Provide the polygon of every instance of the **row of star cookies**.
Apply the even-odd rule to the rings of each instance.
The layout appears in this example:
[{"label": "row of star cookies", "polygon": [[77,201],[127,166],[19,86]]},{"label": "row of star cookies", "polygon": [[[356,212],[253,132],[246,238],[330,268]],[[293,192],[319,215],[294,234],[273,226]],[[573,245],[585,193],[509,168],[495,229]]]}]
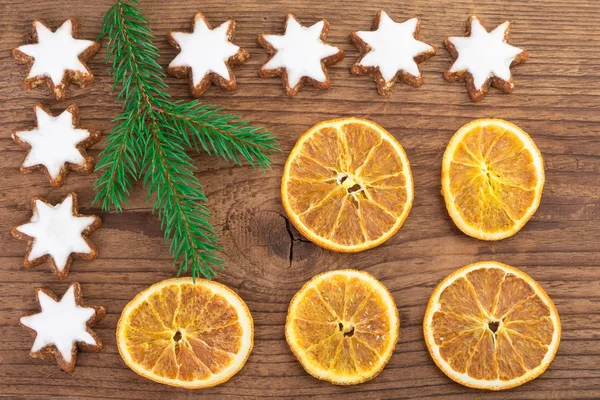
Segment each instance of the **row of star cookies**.
[{"label": "row of star cookies", "polygon": [[[360,51],[361,57],[351,68],[352,74],[374,76],[380,94],[388,96],[398,79],[417,88],[423,83],[418,64],[435,54],[435,48],[418,40],[419,18],[413,18],[401,23],[394,22],[383,10],[374,17],[373,30],[351,32],[350,39]],[[466,37],[450,37],[444,42],[454,61],[444,74],[447,81],[465,81],[471,98],[475,101],[482,100],[491,85],[505,92],[512,92],[514,88],[510,67],[527,60],[527,51],[507,44],[511,23],[505,22],[490,32],[485,29],[477,17],[471,16],[467,22]],[[281,76],[288,96],[294,96],[307,81],[317,88],[327,88],[331,85],[326,67],[341,61],[345,55],[342,50],[325,42],[328,31],[328,21],[322,20],[309,27],[302,26],[291,13],[286,18],[284,35],[260,34],[258,41],[271,55],[258,72],[262,78]],[[231,67],[246,62],[249,56],[247,51],[232,43],[235,21],[229,20],[214,29],[201,13],[197,13],[192,20],[192,32],[169,32],[168,41],[180,51],[166,69],[170,75],[189,79],[192,95],[199,98],[212,83],[230,91],[236,89],[236,80]],[[65,97],[67,84],[71,82],[84,86],[93,81],[93,75],[85,63],[99,50],[99,44],[93,41],[76,39],[77,24],[69,18],[54,33],[40,21],[34,21],[34,43],[17,47],[13,52],[16,59],[31,66],[23,85],[31,89],[45,81],[58,100]]]},{"label": "row of star cookies", "polygon": [[[394,22],[385,11],[380,11],[375,18],[372,30],[351,32],[350,39],[361,52],[361,58],[350,68],[353,75],[374,75],[380,95],[389,95],[395,83],[399,80],[416,87],[423,83],[418,64],[435,54],[435,48],[417,39],[420,21],[415,17],[401,23]],[[286,17],[284,35],[260,34],[258,41],[270,54],[268,60],[260,69],[258,75],[264,78],[281,76],[288,96],[295,96],[307,81],[317,88],[327,88],[331,85],[326,67],[341,61],[344,56],[343,50],[325,42],[328,32],[328,21],[322,20],[309,27],[302,26],[293,14]],[[455,60],[445,74],[448,81],[466,81],[469,92],[474,101],[482,100],[491,85],[505,92],[511,92],[514,88],[510,67],[527,60],[527,52],[507,43],[511,23],[506,22],[488,33],[477,17],[471,16],[467,24],[467,37],[450,37],[444,43]],[[168,74],[189,79],[192,94],[197,97],[204,93],[212,82],[227,90],[234,90],[237,84],[230,65],[245,63],[249,52],[231,43],[236,22],[230,20],[213,29],[202,13],[197,13],[192,22],[192,33],[170,32],[168,36],[170,43],[180,51],[167,68]]]},{"label": "row of star cookies", "polygon": [[[79,214],[76,193],[70,193],[60,203],[53,205],[38,197],[32,199],[32,215],[29,221],[12,229],[13,236],[28,242],[23,265],[28,269],[46,263],[60,279],[66,278],[73,260],[78,259],[90,260],[96,258],[99,253],[87,236],[102,224],[98,216]],[[104,307],[87,307],[83,305],[82,292],[78,282],[71,284],[60,300],[49,288],[36,288],[36,298],[39,305],[39,312],[26,315],[20,319],[20,324],[33,334],[34,340],[30,353],[31,357],[43,359],[55,358],[60,368],[67,372],[73,371],[78,350],[96,352],[102,350],[103,344],[91,327],[106,315]],[[45,170],[53,187],[61,186],[68,171],[72,169],[88,173],[92,172],[92,161],[84,150],[101,139],[98,131],[78,128],[79,110],[76,105],[70,105],[61,115],[55,116],[42,106],[38,104],[35,109],[36,127],[29,130],[15,131],[11,137],[28,152],[20,170],[27,173],[40,169]],[[94,79],[84,62],[98,51],[99,45],[92,41],[76,39],[77,23],[69,18],[54,33],[40,21],[34,21],[34,44],[21,46],[13,51],[17,59],[30,64],[28,75],[24,83],[25,88],[33,88],[46,80],[58,99],[64,98],[69,80],[83,86]]]}]

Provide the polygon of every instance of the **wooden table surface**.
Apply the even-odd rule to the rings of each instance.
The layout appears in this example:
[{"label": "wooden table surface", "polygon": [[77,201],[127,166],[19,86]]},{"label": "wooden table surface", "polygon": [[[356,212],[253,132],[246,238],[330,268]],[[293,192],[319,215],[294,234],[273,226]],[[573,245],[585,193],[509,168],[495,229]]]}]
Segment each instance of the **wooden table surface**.
[{"label": "wooden table surface", "polygon": [[[176,53],[166,40],[168,30],[186,30],[194,13],[201,10],[214,25],[233,17],[237,22],[236,43],[250,51],[250,62],[234,69],[239,87],[233,94],[212,86],[201,100],[219,104],[264,126],[280,138],[281,152],[274,157],[273,168],[265,174],[202,154],[195,157],[199,180],[204,184],[228,266],[217,277],[246,300],[255,320],[255,347],[245,368],[225,385],[202,391],[175,389],[145,380],[128,369],[118,355],[113,333],[122,308],[137,292],[176,273],[157,218],[152,215],[140,183],[124,214],[103,213],[92,203],[94,175],[71,174],[62,188],[53,190],[42,173],[23,175],[18,171],[24,155],[10,138],[12,130],[33,126],[33,104],[40,103],[57,112],[76,102],[81,108],[81,125],[108,133],[119,110],[104,58],[104,48],[89,64],[97,81],[85,89],[70,86],[68,100],[57,102],[46,89],[24,91],[20,86],[26,70],[12,58],[11,49],[28,41],[33,18],[40,18],[55,28],[68,17],[79,19],[81,38],[94,39],[100,31],[101,19],[113,0],[78,1],[72,0],[37,1],[3,0],[0,5],[0,222],[0,397],[42,399],[63,397],[82,399],[303,398],[351,399],[358,398],[600,398],[600,87],[600,5],[593,0],[479,1],[292,1],[142,1],[161,52],[160,64],[166,66]],[[368,117],[386,128],[401,142],[410,160],[415,183],[415,203],[401,231],[381,247],[353,255],[338,254],[316,247],[290,227],[280,203],[279,184],[285,159],[298,137],[315,122],[341,116]],[[537,280],[555,302],[563,324],[562,341],[555,360],[541,377],[509,392],[491,393],[465,388],[447,378],[432,362],[422,337],[422,319],[433,288],[454,269],[481,260],[497,260],[520,268]],[[316,273],[343,268],[356,268],[370,272],[389,288],[398,306],[402,329],[394,355],[382,374],[370,383],[340,388],[314,379],[302,369],[285,342],[283,329],[288,305],[293,294]],[[467,121],[482,117],[504,118],[519,125],[532,136],[545,158],[547,181],[539,209],[530,222],[514,237],[498,242],[484,242],[465,236],[451,222],[440,194],[441,156],[452,134]],[[32,337],[17,324],[20,316],[37,308],[33,288],[46,285],[61,294],[74,280],[81,283],[86,303],[105,306],[109,315],[94,328],[106,346],[101,353],[81,353],[74,373],[68,376],[53,362],[29,358]],[[92,262],[75,261],[66,281],[59,281],[46,266],[23,270],[25,243],[12,238],[9,228],[31,218],[30,197],[42,196],[55,203],[70,191],[78,192],[84,212],[101,215],[105,225],[91,236],[101,255]],[[421,64],[425,83],[419,89],[400,84],[389,99],[378,95],[372,78],[350,76],[349,68],[359,55],[347,37],[352,30],[369,30],[374,14],[382,8],[400,21],[417,15],[422,20],[421,39],[437,47],[437,55]],[[463,35],[466,19],[474,13],[491,29],[507,19],[514,23],[510,42],[530,52],[530,61],[515,69],[516,92],[508,95],[492,89],[483,102],[472,104],[463,84],[446,82],[442,75],[451,60],[442,42],[449,35]],[[331,69],[332,89],[323,91],[307,86],[293,99],[285,98],[280,79],[261,79],[256,75],[267,54],[256,42],[258,33],[281,33],[285,14],[293,11],[305,25],[326,17],[330,24],[329,41],[345,50],[346,58]],[[176,98],[189,99],[187,81],[167,77],[170,93]],[[99,143],[91,153],[96,156],[103,145]]]}]

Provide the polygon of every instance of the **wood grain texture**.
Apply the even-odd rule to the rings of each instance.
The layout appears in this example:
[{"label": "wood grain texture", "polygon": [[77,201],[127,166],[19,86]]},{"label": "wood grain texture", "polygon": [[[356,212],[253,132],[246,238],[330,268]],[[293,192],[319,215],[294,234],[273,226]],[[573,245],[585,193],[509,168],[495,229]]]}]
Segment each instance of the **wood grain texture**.
[{"label": "wood grain texture", "polygon": [[[81,107],[81,125],[108,133],[120,108],[111,89],[112,81],[104,64],[105,48],[89,63],[97,82],[84,89],[69,87],[69,99],[57,103],[48,90],[23,91],[20,85],[26,71],[11,58],[11,49],[29,40],[32,19],[38,18],[55,27],[69,16],[78,19],[82,38],[95,38],[100,30],[100,20],[113,0],[78,1],[74,0],[36,1],[4,0],[0,2],[0,118],[2,122],[0,146],[0,397],[38,399],[103,399],[282,398],[426,398],[465,399],[484,398],[600,398],[600,119],[600,4],[592,0],[478,1],[379,0],[375,1],[242,0],[170,1],[144,0],[142,6],[157,37],[161,65],[166,66],[176,53],[166,40],[167,31],[188,29],[190,18],[199,10],[215,25],[233,17],[237,24],[235,42],[250,51],[249,63],[234,68],[239,88],[232,94],[212,86],[202,97],[267,127],[280,138],[282,152],[274,157],[273,169],[264,174],[205,155],[194,156],[200,181],[204,184],[228,265],[217,279],[235,289],[251,308],[256,324],[255,348],[245,368],[227,384],[199,392],[179,390],[145,380],[128,369],[118,355],[113,334],[122,308],[138,292],[160,280],[174,276],[175,270],[156,217],[151,214],[142,185],[137,185],[129,207],[123,214],[105,214],[92,205],[94,176],[70,175],[62,189],[52,189],[43,173],[24,175],[18,171],[24,155],[10,138],[11,130],[32,126],[34,104],[41,103],[56,112],[75,102]],[[309,243],[287,224],[279,198],[279,181],[286,157],[300,134],[318,121],[341,116],[368,117],[388,129],[403,145],[410,159],[415,183],[415,204],[402,230],[382,247],[354,255],[335,254]],[[563,322],[563,339],[554,362],[543,376],[510,392],[490,393],[465,388],[449,380],[432,362],[424,344],[421,326],[426,304],[434,286],[452,271],[472,262],[492,259],[518,267],[536,279],[554,300]],[[304,282],[319,272],[342,268],[357,268],[370,272],[389,288],[399,308],[402,329],[396,351],[383,373],[372,382],[352,387],[336,387],[308,376],[296,360],[284,340],[283,328],[289,300]],[[548,177],[541,204],[531,221],[516,236],[499,242],[483,242],[465,236],[453,224],[445,209],[439,186],[443,150],[453,133],[466,122],[479,117],[501,117],[519,125],[533,137],[545,159]],[[86,303],[105,306],[109,315],[94,328],[106,346],[100,354],[81,354],[73,375],[64,374],[54,363],[30,359],[31,336],[17,324],[20,316],[35,309],[34,287],[45,285],[62,294],[73,280],[81,283]],[[47,267],[23,270],[24,243],[12,238],[9,228],[30,218],[30,197],[41,196],[55,202],[72,190],[78,193],[83,213],[98,213],[105,225],[91,236],[101,255],[93,262],[75,262],[66,281],[58,281]],[[347,37],[352,30],[367,29],[380,8],[397,20],[421,17],[421,39],[435,46],[439,53],[421,65],[425,84],[419,89],[399,84],[390,99],[378,95],[372,78],[351,76],[349,68],[359,55]],[[449,35],[462,35],[467,18],[474,13],[491,29],[507,19],[514,23],[510,42],[529,51],[531,60],[515,69],[515,93],[508,95],[493,89],[481,103],[472,103],[463,84],[445,82],[443,72],[451,60],[442,43]],[[258,33],[280,33],[286,13],[293,11],[304,24],[326,18],[330,24],[329,41],[345,50],[346,60],[329,68],[333,87],[325,91],[306,86],[293,100],[286,97],[279,79],[258,79],[257,71],[267,54],[256,42]],[[168,77],[171,95],[181,99],[190,99],[187,80]],[[104,145],[98,143],[90,153],[95,157]]]}]

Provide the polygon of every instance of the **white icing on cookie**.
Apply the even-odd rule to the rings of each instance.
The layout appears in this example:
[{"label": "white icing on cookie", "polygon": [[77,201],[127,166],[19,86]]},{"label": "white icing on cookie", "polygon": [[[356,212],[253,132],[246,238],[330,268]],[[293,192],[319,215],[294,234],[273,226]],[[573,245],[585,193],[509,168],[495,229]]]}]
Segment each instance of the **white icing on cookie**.
[{"label": "white icing on cookie", "polygon": [[97,220],[92,216],[73,216],[73,198],[70,194],[59,204],[52,206],[40,200],[36,201],[33,215],[29,222],[15,228],[20,232],[34,239],[27,260],[32,261],[46,255],[50,255],[59,271],[64,271],[69,255],[73,253],[91,253],[92,250],[82,235],[83,231],[93,224]]},{"label": "white icing on cookie", "polygon": [[193,85],[198,85],[203,78],[209,73],[213,72],[228,80],[232,79],[226,64],[227,60],[238,52],[240,48],[230,42],[227,32],[232,21],[227,21],[216,28],[211,30],[202,18],[196,18],[193,33],[175,32],[171,33],[172,37],[180,47],[181,51],[170,64],[169,67],[189,67],[192,69]]},{"label": "white icing on cookie", "polygon": [[449,71],[453,73],[461,71],[468,71],[473,77],[475,89],[480,90],[488,79],[495,76],[509,82],[511,78],[510,65],[523,50],[506,43],[505,35],[506,31],[509,27],[509,22],[505,22],[496,28],[491,32],[487,32],[478,19],[474,18],[471,21],[471,32],[469,37],[449,37],[448,39],[456,49],[458,53],[458,57],[454,62]]},{"label": "white icing on cookie", "polygon": [[86,160],[76,146],[81,142],[89,138],[91,134],[90,131],[76,128],[73,123],[73,114],[68,110],[55,117],[46,113],[42,107],[36,107],[35,109],[38,126],[34,130],[14,132],[14,136],[23,142],[27,143],[31,146],[22,167],[30,167],[38,165],[43,165],[47,170],[52,179],[56,179],[60,174],[61,170],[66,163],[69,163],[81,166],[85,164]]},{"label": "white icing on cookie", "polygon": [[78,58],[79,54],[83,53],[86,49],[95,44],[95,42],[88,40],[75,39],[72,35],[72,24],[71,20],[66,20],[54,33],[40,22],[36,20],[35,27],[38,38],[38,43],[23,45],[17,48],[20,51],[33,58],[34,62],[27,77],[48,76],[56,86],[62,82],[66,70],[77,71],[88,74],[88,71]]},{"label": "white icing on cookie", "polygon": [[281,68],[285,68],[287,72],[287,78],[289,87],[293,87],[297,85],[303,77],[308,77],[322,83],[327,79],[320,60],[336,54],[340,52],[339,48],[327,44],[319,38],[324,28],[324,21],[320,21],[309,27],[302,26],[291,14],[287,19],[286,24],[286,29],[284,35],[264,35],[263,37],[277,52],[262,68],[266,70],[271,70]]},{"label": "white icing on cookie", "polygon": [[364,41],[372,49],[359,61],[358,65],[369,67],[378,67],[382,75],[386,82],[391,81],[399,71],[404,71],[416,77],[420,77],[420,72],[417,64],[413,59],[421,53],[434,51],[433,47],[425,43],[415,39],[414,35],[417,28],[418,22],[418,18],[413,18],[401,23],[394,22],[383,10],[380,15],[379,25],[377,31],[360,31],[356,32],[360,39]]},{"label": "white icing on cookie", "polygon": [[91,345],[97,345],[96,341],[87,330],[86,322],[96,314],[94,308],[82,307],[76,304],[74,285],[71,285],[60,301],[56,301],[42,291],[38,291],[38,296],[41,312],[20,318],[21,323],[37,332],[31,351],[36,352],[49,345],[55,345],[62,357],[67,363],[71,362],[73,345],[77,342],[82,342]]}]

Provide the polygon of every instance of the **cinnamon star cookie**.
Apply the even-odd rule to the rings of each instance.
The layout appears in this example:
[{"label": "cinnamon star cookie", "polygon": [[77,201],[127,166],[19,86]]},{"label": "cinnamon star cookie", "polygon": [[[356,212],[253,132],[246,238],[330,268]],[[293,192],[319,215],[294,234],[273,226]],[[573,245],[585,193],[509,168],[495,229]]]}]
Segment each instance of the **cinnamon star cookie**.
[{"label": "cinnamon star cookie", "polygon": [[490,32],[486,30],[476,16],[471,16],[467,22],[466,37],[450,37],[446,39],[445,44],[454,61],[444,75],[449,82],[460,81],[465,81],[469,93],[473,101],[479,101],[487,94],[489,87],[493,86],[502,91],[509,93],[514,90],[514,85],[512,80],[511,67],[526,61],[529,54],[524,50],[508,44],[510,28],[510,22],[506,21]]},{"label": "cinnamon star cookie", "polygon": [[78,213],[77,197],[75,193],[70,193],[58,204],[52,205],[37,197],[32,199],[33,214],[29,222],[18,226],[12,229],[12,233],[15,238],[28,241],[28,245],[24,261],[24,267],[31,268],[47,262],[55,274],[61,279],[66,278],[73,259],[91,260],[97,258],[98,252],[87,236],[102,225],[99,217],[95,216],[82,215]]},{"label": "cinnamon star cookie", "polygon": [[416,39],[419,29],[419,18],[412,18],[402,23],[394,22],[385,11],[380,11],[375,18],[372,31],[359,31],[351,33],[350,38],[353,43],[360,51],[362,57],[351,67],[351,73],[355,75],[365,75],[374,76],[377,84],[378,90],[381,95],[387,95],[391,94],[392,89],[398,79],[417,88],[422,85],[423,81],[418,64],[435,54],[435,49],[431,46]]},{"label": "cinnamon star cookie", "polygon": [[169,42],[180,51],[167,68],[167,73],[180,78],[189,77],[191,92],[194,97],[199,97],[207,90],[211,82],[229,91],[233,91],[236,87],[236,80],[231,69],[231,65],[245,63],[249,56],[247,51],[231,43],[235,28],[235,21],[230,20],[213,29],[202,13],[197,13],[192,20],[192,33],[178,32],[169,32],[168,37]]},{"label": "cinnamon star cookie", "polygon": [[71,284],[65,294],[59,299],[49,288],[36,288],[36,296],[41,312],[24,316],[20,320],[20,325],[24,326],[34,335],[35,339],[30,354],[33,358],[48,359],[55,358],[60,368],[66,372],[72,372],[75,366],[77,350],[89,352],[99,352],[103,346],[101,341],[90,327],[105,316],[107,311],[102,307],[83,307],[82,291],[78,282]]},{"label": "cinnamon star cookie", "polygon": [[265,79],[281,75],[287,95],[291,97],[297,94],[305,82],[309,82],[314,86],[321,89],[330,88],[330,80],[326,67],[334,64],[342,60],[344,55],[342,50],[325,42],[328,31],[328,24],[327,20],[322,20],[309,27],[302,26],[293,15],[289,14],[286,19],[285,26],[285,33],[281,35],[259,34],[258,42],[271,54],[267,61],[259,70],[259,76]]},{"label": "cinnamon star cookie", "polygon": [[100,140],[100,131],[78,128],[79,116],[79,108],[74,103],[58,116],[53,116],[50,111],[40,105],[34,106],[36,125],[34,129],[14,132],[12,136],[13,140],[22,148],[29,151],[21,167],[21,172],[28,173],[38,170],[45,171],[53,187],[61,187],[70,169],[87,174],[93,172],[93,165],[92,158],[86,154],[85,150]]},{"label": "cinnamon star cookie", "polygon": [[46,81],[49,89],[53,91],[57,100],[65,99],[67,87],[70,81],[83,87],[93,81],[93,75],[85,63],[91,59],[96,54],[100,47],[99,43],[89,40],[77,39],[77,22],[70,17],[54,32],[38,19],[33,22],[33,37],[34,43],[20,46],[13,50],[13,56],[20,62],[29,65],[28,74],[23,83],[24,89],[31,89]]}]

